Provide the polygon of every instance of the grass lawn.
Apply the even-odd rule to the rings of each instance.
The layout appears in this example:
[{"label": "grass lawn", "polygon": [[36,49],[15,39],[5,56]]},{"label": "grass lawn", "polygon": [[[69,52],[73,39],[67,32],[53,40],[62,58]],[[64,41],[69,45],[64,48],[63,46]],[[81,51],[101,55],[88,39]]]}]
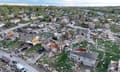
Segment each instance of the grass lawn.
[{"label": "grass lawn", "polygon": [[0,61],[0,68],[4,67],[6,64]]},{"label": "grass lawn", "polygon": [[2,46],[2,47],[11,49],[12,48],[19,48],[20,47],[22,42],[18,40],[11,41],[7,41],[3,40],[4,41],[0,41],[0,46]]},{"label": "grass lawn", "polygon": [[[111,60],[113,60],[118,61],[120,58],[120,54],[119,56],[120,50],[120,46],[117,45],[109,41],[98,40],[98,43],[99,45],[104,44],[105,48],[104,50],[107,50],[105,52],[101,51],[98,50],[93,47],[92,51],[93,50],[96,51],[100,54],[99,55],[98,59],[101,60],[103,58],[104,62],[105,62],[103,65],[103,61],[99,61],[98,66],[97,64],[96,72],[107,72],[108,66],[109,65]],[[103,57],[104,53],[105,53],[104,59]]]},{"label": "grass lawn", "polygon": [[120,25],[114,25],[116,24],[110,26],[110,27],[113,33],[114,32],[120,32]]},{"label": "grass lawn", "polygon": [[34,46],[26,51],[28,53],[35,53],[41,48],[41,44],[38,44]]}]

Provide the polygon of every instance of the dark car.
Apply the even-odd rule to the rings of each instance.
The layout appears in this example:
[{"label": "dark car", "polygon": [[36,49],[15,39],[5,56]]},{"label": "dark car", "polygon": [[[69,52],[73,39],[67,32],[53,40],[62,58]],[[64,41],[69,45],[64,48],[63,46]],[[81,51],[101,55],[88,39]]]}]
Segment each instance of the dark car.
[{"label": "dark car", "polygon": [[23,49],[22,47],[20,51],[22,51],[20,52],[27,50],[29,48],[27,47],[23,47]]},{"label": "dark car", "polygon": [[2,69],[3,68],[0,68],[0,72],[3,72]]},{"label": "dark car", "polygon": [[23,68],[19,71],[22,72],[26,72],[28,71],[24,68]]},{"label": "dark car", "polygon": [[6,57],[2,56],[0,59],[0,61],[1,61],[7,64],[10,62],[10,61],[11,60]]},{"label": "dark car", "polygon": [[17,61],[12,61],[13,64],[17,64]]},{"label": "dark car", "polygon": [[19,32],[23,32],[23,30],[19,28],[16,30]]},{"label": "dark car", "polygon": [[40,54],[44,52],[45,50],[45,48],[43,47],[39,49],[38,52]]}]

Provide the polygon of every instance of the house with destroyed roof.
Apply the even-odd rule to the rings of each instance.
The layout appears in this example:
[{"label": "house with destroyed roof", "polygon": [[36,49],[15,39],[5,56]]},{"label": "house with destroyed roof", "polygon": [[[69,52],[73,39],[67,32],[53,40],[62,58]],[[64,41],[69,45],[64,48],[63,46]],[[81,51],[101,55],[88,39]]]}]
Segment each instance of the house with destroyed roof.
[{"label": "house with destroyed roof", "polygon": [[93,68],[95,68],[97,63],[97,58],[99,54],[96,52],[89,51],[84,48],[80,48],[73,50],[69,52],[69,58],[75,62],[76,63],[80,65],[87,66]]}]

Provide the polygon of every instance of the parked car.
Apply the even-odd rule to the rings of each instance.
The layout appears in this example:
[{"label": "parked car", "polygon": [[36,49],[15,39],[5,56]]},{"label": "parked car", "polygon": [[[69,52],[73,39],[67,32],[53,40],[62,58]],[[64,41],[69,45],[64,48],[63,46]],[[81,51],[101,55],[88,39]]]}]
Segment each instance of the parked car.
[{"label": "parked car", "polygon": [[19,71],[22,72],[26,72],[28,71],[24,68],[23,68]]},{"label": "parked car", "polygon": [[0,61],[5,62],[3,63],[9,64],[10,60],[11,59],[6,58],[8,57],[2,56],[0,59]]},{"label": "parked car", "polygon": [[18,63],[16,64],[15,65],[15,66],[17,70],[17,72],[27,72],[27,70],[22,64]]},{"label": "parked car", "polygon": [[20,51],[22,51],[20,52],[27,50],[29,48],[27,47],[23,47],[23,49],[22,47]]},{"label": "parked car", "polygon": [[17,64],[17,61],[12,61],[13,64]]},{"label": "parked car", "polygon": [[3,72],[2,68],[0,68],[0,72]]},{"label": "parked car", "polygon": [[44,52],[45,50],[45,48],[43,47],[39,49],[38,52],[40,54]]}]

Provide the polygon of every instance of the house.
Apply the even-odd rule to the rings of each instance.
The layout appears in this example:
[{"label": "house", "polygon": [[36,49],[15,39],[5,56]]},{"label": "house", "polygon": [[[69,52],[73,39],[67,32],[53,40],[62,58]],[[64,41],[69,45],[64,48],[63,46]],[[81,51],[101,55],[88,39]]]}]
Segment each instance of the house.
[{"label": "house", "polygon": [[10,22],[11,23],[17,24],[18,23],[22,20],[19,19],[11,19]]},{"label": "house", "polygon": [[56,42],[51,40],[48,44],[48,46],[51,50],[53,52],[58,52],[59,51],[59,47],[57,43]]},{"label": "house", "polygon": [[84,28],[82,27],[76,26],[69,24],[68,23],[67,27],[73,29],[75,29],[75,34],[79,35],[77,34],[79,34],[86,37],[88,32],[88,28]]},{"label": "house", "polygon": [[43,24],[44,23],[38,25],[39,28],[44,28],[46,26]]},{"label": "house", "polygon": [[61,33],[56,32],[55,31],[54,36],[58,38],[56,39],[60,39],[62,35]]},{"label": "house", "polygon": [[94,29],[95,28],[95,24],[91,22],[90,23],[89,21],[88,26],[90,29]]},{"label": "house", "polygon": [[1,22],[0,23],[0,27],[6,26],[5,25],[5,24]]},{"label": "house", "polygon": [[91,21],[96,22],[100,21],[99,20],[98,18],[95,18]]},{"label": "house", "polygon": [[43,19],[45,17],[41,15],[42,16],[38,16],[39,19]]},{"label": "house", "polygon": [[104,13],[100,12],[98,12],[96,13],[100,16],[104,16]]},{"label": "house", "polygon": [[22,20],[27,21],[31,20],[27,17],[23,17],[25,18],[22,18]]},{"label": "house", "polygon": [[115,38],[112,32],[110,31],[112,30],[106,29],[108,30],[104,30],[99,36],[99,38],[104,38],[114,41],[115,39]]},{"label": "house", "polygon": [[33,20],[35,20],[39,17],[35,16],[31,16],[32,21]]},{"label": "house", "polygon": [[35,28],[39,26],[36,24],[30,24],[30,27],[34,28],[33,27]]},{"label": "house", "polygon": [[0,15],[0,19],[3,19],[1,18],[5,17]]},{"label": "house", "polygon": [[87,50],[83,48],[80,48],[76,49],[72,51],[70,51],[69,56],[70,59],[79,64],[84,66],[88,66],[92,68],[95,68],[97,63],[97,58],[99,54],[97,52],[87,51]]},{"label": "house", "polygon": [[5,34],[5,36],[6,34],[5,39],[10,40],[16,40],[14,39],[19,38],[19,34],[15,32],[11,31],[9,31]]},{"label": "house", "polygon": [[8,18],[14,18],[14,14],[12,14],[14,13],[10,14],[9,13]]},{"label": "house", "polygon": [[69,23],[69,18],[65,17],[62,17],[61,22],[62,24],[66,24]]},{"label": "house", "polygon": [[110,25],[108,24],[104,24],[103,27],[105,29],[110,29]]},{"label": "house", "polygon": [[120,72],[120,60],[118,61],[111,61],[108,67],[108,72]]},{"label": "house", "polygon": [[52,17],[51,20],[51,22],[56,22],[57,20],[57,18],[56,17]]},{"label": "house", "polygon": [[71,23],[71,25],[75,25],[77,23],[73,20],[69,23]]}]

